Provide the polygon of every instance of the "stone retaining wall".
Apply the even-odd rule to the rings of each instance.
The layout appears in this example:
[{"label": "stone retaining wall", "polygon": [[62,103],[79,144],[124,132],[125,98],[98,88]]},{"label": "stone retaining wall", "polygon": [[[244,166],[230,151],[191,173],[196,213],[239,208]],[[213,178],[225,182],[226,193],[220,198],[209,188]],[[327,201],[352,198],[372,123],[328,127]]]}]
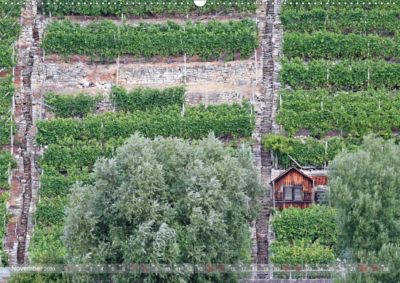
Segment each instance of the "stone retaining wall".
[{"label": "stone retaining wall", "polygon": [[163,88],[172,86],[185,85],[187,90],[186,96],[189,104],[203,103],[207,104],[230,103],[252,98],[259,87],[256,83],[262,80],[261,62],[256,63],[255,59],[246,60],[227,62],[217,62],[165,63],[141,63],[137,62],[124,64],[113,63],[109,65],[99,64],[89,64],[82,62],[75,62],[67,63],[62,61],[56,62],[45,61],[36,68],[32,76],[32,87],[38,91],[43,92],[51,91],[64,94],[75,94],[81,92],[92,94],[108,94],[114,84],[130,89],[141,87]]}]

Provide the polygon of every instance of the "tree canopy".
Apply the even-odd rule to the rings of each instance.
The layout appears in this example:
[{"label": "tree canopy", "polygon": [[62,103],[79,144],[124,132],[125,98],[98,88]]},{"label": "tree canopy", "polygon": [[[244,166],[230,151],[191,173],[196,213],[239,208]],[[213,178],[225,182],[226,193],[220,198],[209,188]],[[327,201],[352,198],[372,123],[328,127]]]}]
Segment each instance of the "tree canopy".
[{"label": "tree canopy", "polygon": [[[399,282],[400,276],[399,272],[400,264],[398,257],[400,249],[400,147],[392,140],[385,140],[368,136],[364,141],[359,151],[351,153],[345,152],[339,155],[331,165],[330,174],[331,201],[337,209],[338,219],[339,238],[338,243],[342,245],[343,256],[353,261],[365,263],[385,263],[392,268],[389,276],[395,276],[390,279],[379,282]],[[383,279],[383,275],[379,275],[379,280]]]},{"label": "tree canopy", "polygon": [[[176,138],[155,138],[154,140],[135,134],[121,147],[117,149],[113,157],[108,159],[102,158],[96,162],[92,175],[94,181],[92,185],[75,185],[70,196],[64,232],[64,239],[70,263],[111,263],[115,264],[144,263],[158,264],[179,263],[201,264],[214,263],[241,263],[250,261],[250,236],[249,225],[257,213],[256,199],[261,190],[259,175],[253,164],[251,149],[247,145],[236,149],[227,148],[213,136],[197,141],[188,141]],[[175,274],[173,275],[131,275],[120,275],[118,282],[134,278],[135,282],[227,282],[227,275],[211,275]]]}]

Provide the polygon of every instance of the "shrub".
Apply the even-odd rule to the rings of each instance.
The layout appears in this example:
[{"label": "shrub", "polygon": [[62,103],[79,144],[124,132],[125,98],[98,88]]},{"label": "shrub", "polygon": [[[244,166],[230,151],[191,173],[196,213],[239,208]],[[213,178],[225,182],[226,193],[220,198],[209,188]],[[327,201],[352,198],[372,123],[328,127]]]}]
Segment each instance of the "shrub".
[{"label": "shrub", "polygon": [[319,244],[331,247],[335,246],[337,237],[337,231],[335,215],[335,209],[327,206],[314,205],[306,209],[290,208],[285,209],[276,215],[271,223],[276,236],[277,241],[281,243],[295,243],[298,241],[303,240],[310,243],[318,242]]},{"label": "shrub", "polygon": [[248,58],[258,46],[257,26],[253,20],[244,19],[239,21],[222,22],[212,21],[205,23],[194,23],[188,22],[182,26],[172,22],[165,24],[154,24],[142,23],[136,26],[130,26],[126,25],[118,26],[109,21],[94,22],[84,26],[67,21],[54,21],[47,26],[42,44],[46,52],[60,54],[64,56],[77,54],[90,56],[94,59],[113,59],[120,55],[131,55],[135,57],[144,57],[149,58],[157,55],[162,56],[179,56],[185,54],[192,56],[197,54],[204,60],[212,60],[222,58],[226,60],[233,60],[236,53],[240,53],[242,58]]},{"label": "shrub", "polygon": [[360,137],[372,132],[383,136],[391,136],[394,129],[400,128],[400,92],[391,92],[383,90],[375,91],[371,90],[358,92],[340,92],[330,93],[328,90],[307,90],[285,91],[281,91],[281,107],[277,116],[277,121],[284,126],[285,131],[291,136],[301,129],[306,129],[310,130],[312,136],[320,137],[325,135],[328,131],[335,131],[342,134]]},{"label": "shrub", "polygon": [[153,108],[163,108],[169,106],[175,105],[180,106],[184,104],[185,98],[185,89],[182,87],[178,87],[166,88],[162,90],[151,88],[138,88],[128,92],[124,89],[120,87],[113,87],[111,94],[111,99],[117,109],[128,112],[132,112],[138,110],[144,111],[149,110]]},{"label": "shrub", "polygon": [[78,15],[101,16],[110,16],[114,15],[119,16],[122,14],[126,15],[151,17],[152,16],[169,14],[170,15],[180,14],[184,15],[189,13],[204,14],[216,13],[247,12],[255,12],[257,6],[254,2],[238,3],[233,1],[224,3],[216,0],[208,0],[205,6],[199,8],[192,2],[179,2],[178,5],[173,1],[169,0],[161,2],[156,2],[152,3],[142,0],[135,1],[133,5],[122,0],[118,0],[111,3],[88,3],[48,1],[47,0],[41,8],[45,14],[50,14],[59,16],[66,15]]},{"label": "shrub", "polygon": [[305,64],[301,59],[295,59],[290,61],[284,60],[282,64],[282,69],[280,73],[280,77],[283,84],[292,88],[300,88],[307,89],[324,88],[334,90],[350,90],[352,91],[365,90],[370,88],[375,89],[393,89],[400,88],[400,64],[391,64],[384,61],[372,61],[368,60],[362,61],[358,61],[344,60],[337,63],[331,61],[317,60],[313,60]]},{"label": "shrub", "polygon": [[148,137],[163,136],[176,136],[197,139],[206,136],[213,131],[217,137],[235,136],[251,136],[252,131],[254,124],[254,120],[249,103],[244,104],[222,105],[211,106],[187,107],[184,112],[179,107],[169,107],[165,109],[154,109],[146,112],[138,111],[130,114],[120,113],[109,113],[99,116],[89,116],[83,119],[58,119],[46,121],[39,121],[37,124],[38,129],[37,140],[40,144],[49,144],[64,140],[68,137],[77,140],[97,140],[102,143],[115,137],[127,138],[137,131]]},{"label": "shrub", "polygon": [[293,33],[285,33],[284,38],[283,51],[285,56],[289,58],[318,59],[326,59],[330,60],[339,59],[387,59],[400,60],[400,53],[399,42],[373,35],[366,36],[366,35],[349,34],[345,35],[328,32],[317,32],[310,34],[291,32]]},{"label": "shrub", "polygon": [[281,13],[281,20],[285,31],[290,32],[310,33],[318,31],[327,31],[345,34],[353,33],[358,34],[376,34],[382,36],[388,36],[392,37],[398,35],[400,30],[398,23],[398,18],[400,14],[400,8],[393,6],[387,9],[387,2],[382,9],[371,9],[367,10],[359,7],[353,7],[350,9],[339,9],[331,6],[326,8],[315,7],[309,10],[290,7],[285,5]]},{"label": "shrub", "polygon": [[298,241],[291,244],[286,243],[276,242],[272,243],[270,249],[271,254],[270,259],[272,263],[277,264],[327,264],[335,262],[335,257],[332,248],[322,245],[317,242],[310,244],[305,241]]},{"label": "shrub", "polygon": [[54,197],[52,198],[42,198],[40,202],[38,203],[36,213],[36,221],[39,226],[50,226],[56,224],[62,223],[64,216],[64,206],[66,203],[66,199],[61,197]]},{"label": "shrub", "polygon": [[61,118],[76,117],[84,117],[91,113],[94,113],[95,107],[96,105],[101,99],[100,95],[95,97],[88,95],[82,93],[74,96],[70,95],[62,95],[51,93],[47,93],[45,96],[45,101],[52,109],[56,116]]},{"label": "shrub", "polygon": [[287,137],[282,135],[268,134],[264,136],[262,141],[264,149],[273,151],[277,159],[277,166],[281,168],[287,168],[293,166],[297,166],[293,159],[299,164],[303,166],[312,166],[321,167],[325,166],[334,159],[336,155],[344,150],[355,151],[361,143],[361,138],[344,138],[338,137],[319,139],[308,137],[304,139]]},{"label": "shrub", "polygon": [[51,227],[44,227],[38,224],[35,228],[35,232],[30,246],[29,253],[30,257],[34,263],[51,264],[62,264],[66,254],[66,250],[62,242],[61,237],[63,229],[63,225],[55,225]]}]

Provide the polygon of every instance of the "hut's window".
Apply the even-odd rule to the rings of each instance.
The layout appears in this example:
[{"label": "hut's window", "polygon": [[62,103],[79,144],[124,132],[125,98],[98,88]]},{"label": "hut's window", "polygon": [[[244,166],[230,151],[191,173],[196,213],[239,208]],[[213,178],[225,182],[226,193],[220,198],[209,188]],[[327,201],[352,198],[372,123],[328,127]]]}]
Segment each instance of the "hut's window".
[{"label": "hut's window", "polygon": [[294,186],[294,200],[297,201],[302,201],[303,199],[303,190],[302,186]]},{"label": "hut's window", "polygon": [[289,201],[293,200],[293,187],[291,186],[285,186],[283,187],[284,193],[284,199],[285,201]]}]

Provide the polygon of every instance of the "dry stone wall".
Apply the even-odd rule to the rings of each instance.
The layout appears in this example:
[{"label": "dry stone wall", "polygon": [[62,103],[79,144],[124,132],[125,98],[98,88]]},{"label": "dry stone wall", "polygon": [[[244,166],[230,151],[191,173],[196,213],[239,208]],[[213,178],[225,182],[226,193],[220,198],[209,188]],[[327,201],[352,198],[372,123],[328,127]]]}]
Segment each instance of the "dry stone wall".
[{"label": "dry stone wall", "polygon": [[[81,92],[92,94],[108,94],[114,84],[130,89],[141,87],[163,88],[172,86],[185,85],[186,89],[186,102],[190,105],[231,103],[238,102],[244,99],[253,99],[255,93],[260,91],[260,84],[262,77],[262,67],[261,48],[253,57],[246,60],[241,60],[225,62],[221,61],[209,62],[198,62],[198,58],[190,58],[186,61],[184,57],[176,58],[156,58],[149,62],[140,59],[124,58],[111,64],[91,63],[83,56],[74,56],[65,60],[55,55],[45,55],[42,63],[36,67],[32,76],[32,88],[42,93],[50,91],[62,94],[75,94]],[[84,17],[72,17],[73,21],[86,24],[90,21]],[[56,19],[47,17],[43,21],[43,28]],[[134,20],[126,23],[135,24],[140,20]],[[206,21],[210,19],[194,19],[200,21]],[[118,24],[119,20],[113,19]],[[158,18],[157,22],[161,22]]]},{"label": "dry stone wall", "polygon": [[12,264],[22,264],[26,263],[26,256],[33,227],[33,219],[35,211],[38,194],[39,182],[39,172],[37,167],[37,163],[40,150],[36,144],[35,138],[36,130],[36,121],[40,119],[42,110],[41,105],[42,96],[32,88],[32,74],[42,57],[42,52],[39,46],[41,25],[41,20],[37,13],[37,6],[33,3],[27,2],[22,12],[21,19],[22,28],[20,37],[17,43],[18,55],[17,53],[18,62],[14,72],[14,84],[15,88],[13,114],[14,120],[16,124],[16,133],[14,137],[14,150],[13,155],[17,162],[17,167],[12,173],[10,198],[8,204],[8,212],[11,217],[7,225],[5,244],[5,249],[9,256],[9,262]]},{"label": "dry stone wall", "polygon": [[113,85],[118,85],[130,89],[141,87],[163,88],[172,86],[185,85],[187,90],[187,103],[192,105],[201,103],[208,104],[228,103],[237,102],[243,99],[251,99],[259,87],[256,82],[261,80],[261,62],[254,59],[228,62],[194,62],[186,63],[182,62],[167,64],[169,63],[115,63],[107,65],[103,64],[89,64],[82,62],[75,62],[67,63],[60,60],[44,60],[37,68],[32,77],[32,86],[39,91],[44,92],[51,91],[62,94],[72,94],[82,92],[91,94],[108,93]]}]

